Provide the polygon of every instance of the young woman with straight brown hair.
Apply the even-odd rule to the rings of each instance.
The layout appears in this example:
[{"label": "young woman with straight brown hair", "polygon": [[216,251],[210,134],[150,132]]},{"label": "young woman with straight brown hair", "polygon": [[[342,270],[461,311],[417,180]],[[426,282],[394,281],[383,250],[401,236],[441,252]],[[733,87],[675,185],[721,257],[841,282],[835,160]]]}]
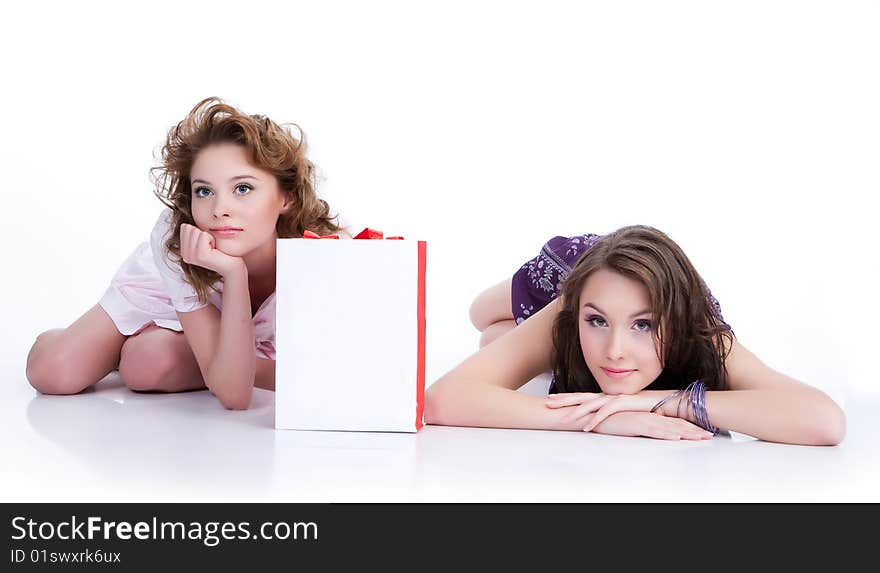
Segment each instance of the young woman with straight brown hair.
[{"label": "young woman with straight brown hair", "polygon": [[[648,226],[630,226],[604,236],[554,237],[512,277],[478,296],[471,308],[471,319],[483,333],[480,350],[430,386],[426,398],[426,423],[443,425],[592,431],[599,433],[667,439],[709,439],[722,428],[769,441],[809,445],[835,445],[843,439],[846,425],[843,411],[825,393],[774,370],[741,345],[721,314],[721,309],[680,247],[662,232]],[[543,372],[554,373],[548,398],[514,391]]]}]

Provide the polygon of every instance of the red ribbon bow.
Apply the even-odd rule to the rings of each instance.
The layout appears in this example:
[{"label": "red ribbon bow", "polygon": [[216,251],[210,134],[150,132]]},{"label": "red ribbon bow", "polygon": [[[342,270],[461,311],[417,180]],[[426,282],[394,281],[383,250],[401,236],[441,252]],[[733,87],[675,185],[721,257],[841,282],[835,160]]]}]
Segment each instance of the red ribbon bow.
[{"label": "red ribbon bow", "polygon": [[[365,227],[364,230],[354,237],[354,239],[379,240],[383,239],[383,232]],[[309,230],[305,230],[303,233],[303,238],[312,239],[338,239],[340,238],[338,234],[333,234],[325,236],[321,236]],[[385,238],[385,240],[403,240],[403,236],[394,236]]]}]

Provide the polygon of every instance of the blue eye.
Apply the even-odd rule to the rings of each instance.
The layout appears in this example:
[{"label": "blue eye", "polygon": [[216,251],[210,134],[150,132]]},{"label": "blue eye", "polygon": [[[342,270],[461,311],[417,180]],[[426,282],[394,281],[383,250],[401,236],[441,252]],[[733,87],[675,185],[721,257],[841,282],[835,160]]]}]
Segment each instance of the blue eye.
[{"label": "blue eye", "polygon": [[197,197],[206,197],[207,195],[200,192],[205,191],[209,193],[211,193],[210,189],[206,187],[199,187],[193,190],[193,194]]},{"label": "blue eye", "polygon": [[239,184],[241,185],[236,186],[235,191],[239,191],[239,189],[244,189],[244,191],[240,193],[237,194],[241,195],[245,195],[249,193],[252,189],[249,185],[243,184]]},{"label": "blue eye", "polygon": [[651,322],[647,320],[638,320],[633,325],[634,329],[640,332],[647,332],[651,330]]},{"label": "blue eye", "polygon": [[598,328],[602,327],[607,326],[606,320],[599,316],[593,315],[586,318],[586,322],[592,326]]}]

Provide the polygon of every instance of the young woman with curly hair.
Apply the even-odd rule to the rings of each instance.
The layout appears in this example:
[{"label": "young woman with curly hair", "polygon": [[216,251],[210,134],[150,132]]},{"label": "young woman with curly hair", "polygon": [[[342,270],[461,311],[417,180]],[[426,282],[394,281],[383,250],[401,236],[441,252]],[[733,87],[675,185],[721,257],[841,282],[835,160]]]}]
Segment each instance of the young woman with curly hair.
[{"label": "young woman with curly hair", "polygon": [[[681,248],[665,234],[648,226],[629,226],[603,236],[554,237],[510,278],[480,294],[471,306],[471,320],[482,333],[481,349],[427,388],[425,422],[442,425],[585,431],[626,436],[643,436],[664,439],[708,439],[724,428],[768,441],[809,445],[836,445],[845,435],[845,415],[827,394],[770,368],[740,344],[721,314],[721,309]],[[542,372],[554,373],[547,398],[514,391]]]},{"label": "young woman with curly hair", "polygon": [[316,196],[313,165],[306,157],[306,141],[265,116],[248,115],[214,97],[198,103],[185,118],[169,131],[154,178],[156,195],[165,205],[147,242],[141,243],[120,267],[100,302],[65,329],[55,329],[39,334],[27,358],[26,376],[33,387],[45,394],[77,394],[117,368],[123,382],[133,390],[171,392],[208,388],[229,409],[247,409],[254,387],[274,389],[274,343],[276,238],[301,237],[306,229],[325,235],[341,231],[330,215],[327,203]]}]

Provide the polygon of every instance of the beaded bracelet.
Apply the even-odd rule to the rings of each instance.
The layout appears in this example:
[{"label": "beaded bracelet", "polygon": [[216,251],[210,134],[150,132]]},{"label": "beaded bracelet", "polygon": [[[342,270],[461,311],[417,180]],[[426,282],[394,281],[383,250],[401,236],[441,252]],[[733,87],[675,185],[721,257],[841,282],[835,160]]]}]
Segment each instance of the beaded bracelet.
[{"label": "beaded bracelet", "polygon": [[687,417],[689,409],[696,425],[714,434],[718,433],[719,429],[711,424],[705,405],[705,385],[702,381],[698,380],[689,384],[685,389],[676,391],[662,399],[649,411],[653,413],[660,409],[667,401],[678,396],[679,398],[676,408],[676,417],[681,417],[681,411],[682,401],[684,400],[685,417]]}]

